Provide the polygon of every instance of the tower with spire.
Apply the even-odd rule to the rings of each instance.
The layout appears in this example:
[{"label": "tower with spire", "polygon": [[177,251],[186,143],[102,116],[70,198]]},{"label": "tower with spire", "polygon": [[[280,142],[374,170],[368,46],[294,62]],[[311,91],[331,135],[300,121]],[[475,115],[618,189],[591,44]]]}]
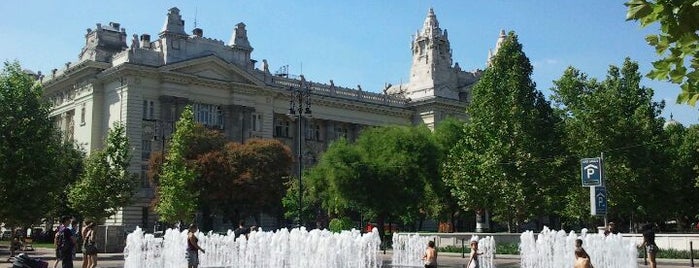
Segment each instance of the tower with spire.
[{"label": "tower with spire", "polygon": [[462,70],[458,63],[453,61],[452,52],[447,30],[441,28],[433,8],[429,8],[421,30],[417,31],[411,41],[412,64],[408,83],[399,85],[391,85],[385,90],[386,94],[400,94],[411,100],[409,104],[417,111],[417,115],[414,119],[414,123],[424,123],[430,127],[449,116],[464,117],[463,113],[470,100],[471,87],[475,84],[482,74],[481,70],[466,71]]},{"label": "tower with spire", "polygon": [[492,50],[488,49],[488,58],[486,64],[488,68],[492,65],[492,61],[495,56],[498,52],[503,43],[504,43],[506,36],[505,30],[501,30],[494,49]]},{"label": "tower with spire", "polygon": [[414,90],[432,89],[451,80],[452,73],[452,52],[448,38],[447,31],[441,29],[433,9],[430,8],[421,30],[417,31],[411,45],[412,55],[412,64],[410,76],[410,83]]}]

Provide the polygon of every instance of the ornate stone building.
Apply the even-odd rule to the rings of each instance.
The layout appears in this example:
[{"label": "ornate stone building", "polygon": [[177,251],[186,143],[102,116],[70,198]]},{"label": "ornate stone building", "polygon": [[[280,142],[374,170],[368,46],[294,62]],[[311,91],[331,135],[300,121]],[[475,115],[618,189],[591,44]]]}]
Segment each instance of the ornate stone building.
[{"label": "ornate stone building", "polygon": [[[470,87],[480,78],[481,71],[466,72],[452,62],[452,53],[447,31],[440,28],[434,12],[430,8],[422,29],[418,31],[412,43],[413,62],[408,84],[387,86],[381,94],[325,83],[315,82],[286,74],[271,74],[266,59],[259,68],[251,57],[253,49],[247,37],[246,24],[236,24],[229,43],[205,37],[202,29],[197,28],[187,35],[179,9],[171,8],[168,12],[162,29],[154,41],[149,34],[134,35],[129,42],[125,29],[117,23],[99,24],[85,34],[85,44],[76,63],[67,63],[61,70],[55,69],[42,80],[46,96],[54,105],[52,116],[68,138],[76,139],[88,152],[101,147],[109,127],[116,121],[124,121],[133,151],[131,167],[133,172],[140,175],[142,183],[135,204],[122,210],[107,221],[107,225],[120,225],[129,230],[138,225],[150,229],[158,218],[149,208],[154,193],[146,178],[147,160],[152,151],[166,150],[166,141],[173,131],[173,123],[186,105],[192,105],[196,121],[210,128],[218,129],[229,139],[240,142],[254,137],[275,138],[287,144],[297,155],[299,138],[303,141],[302,154],[311,162],[337,137],[356,138],[363,127],[393,124],[405,125],[426,123],[430,127],[447,116],[466,118],[465,110],[470,98]],[[298,136],[296,117],[288,115],[291,89],[310,88],[312,103],[312,117],[303,117],[302,137]]]}]

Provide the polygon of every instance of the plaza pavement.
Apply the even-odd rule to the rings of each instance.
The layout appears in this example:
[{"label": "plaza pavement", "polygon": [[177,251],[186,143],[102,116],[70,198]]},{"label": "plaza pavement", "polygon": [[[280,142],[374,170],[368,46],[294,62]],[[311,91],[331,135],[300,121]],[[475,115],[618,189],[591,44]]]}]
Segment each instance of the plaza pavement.
[{"label": "plaza pavement", "polygon": [[[464,267],[467,263],[469,258],[462,258],[460,253],[439,253],[438,261],[440,267]],[[99,253],[98,267],[102,268],[123,267],[124,261],[122,253]],[[495,266],[499,268],[504,268],[519,267],[519,255],[496,255],[495,262]],[[38,258],[49,262],[49,268],[52,268],[54,260],[53,255],[53,250],[46,248],[36,248],[35,250],[26,252],[30,257]],[[669,268],[690,267],[690,260],[659,259],[658,267]],[[6,261],[9,254],[7,246],[0,246],[0,268],[11,268],[13,264]],[[380,253],[383,260],[383,267],[400,267],[390,265],[391,257],[391,251],[387,251],[386,254]],[[74,267],[81,267],[82,261],[81,254],[77,254],[77,258],[74,262]],[[643,259],[638,259],[639,268],[645,268],[649,266],[643,264]],[[695,265],[699,267],[699,263],[695,261]]]}]

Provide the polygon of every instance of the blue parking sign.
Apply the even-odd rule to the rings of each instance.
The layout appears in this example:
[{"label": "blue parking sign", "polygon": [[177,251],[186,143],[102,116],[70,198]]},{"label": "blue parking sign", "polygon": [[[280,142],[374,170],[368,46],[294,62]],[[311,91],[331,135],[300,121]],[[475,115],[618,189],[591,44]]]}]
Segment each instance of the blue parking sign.
[{"label": "blue parking sign", "polygon": [[581,173],[582,185],[583,187],[598,186],[602,186],[602,162],[600,158],[585,158],[581,160]]},{"label": "blue parking sign", "polygon": [[607,199],[607,194],[606,187],[602,186],[596,187],[590,187],[591,209],[591,215],[598,216],[602,216],[606,215],[608,206]]}]

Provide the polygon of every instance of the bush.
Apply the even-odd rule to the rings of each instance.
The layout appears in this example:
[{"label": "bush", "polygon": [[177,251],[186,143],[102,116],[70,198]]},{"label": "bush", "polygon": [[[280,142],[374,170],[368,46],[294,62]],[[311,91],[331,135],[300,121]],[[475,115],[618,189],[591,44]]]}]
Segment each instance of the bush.
[{"label": "bush", "polygon": [[[656,258],[671,259],[690,259],[690,251],[686,250],[665,249],[661,249],[656,253]],[[639,247],[638,250],[638,254],[639,258],[643,258],[645,254],[645,248]]]},{"label": "bush", "polygon": [[343,217],[341,218],[333,218],[329,223],[329,230],[333,232],[340,232],[344,230],[349,230],[353,228],[354,226],[353,222],[348,218],[347,217]]},{"label": "bush", "polygon": [[[519,254],[519,243],[496,243],[496,254],[516,255]],[[463,249],[467,254],[470,253],[470,248],[468,244],[465,244],[464,249],[460,246],[449,246],[440,248],[438,251],[440,252],[461,253]]]}]

